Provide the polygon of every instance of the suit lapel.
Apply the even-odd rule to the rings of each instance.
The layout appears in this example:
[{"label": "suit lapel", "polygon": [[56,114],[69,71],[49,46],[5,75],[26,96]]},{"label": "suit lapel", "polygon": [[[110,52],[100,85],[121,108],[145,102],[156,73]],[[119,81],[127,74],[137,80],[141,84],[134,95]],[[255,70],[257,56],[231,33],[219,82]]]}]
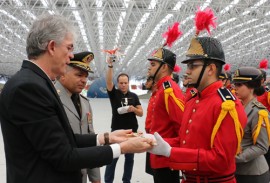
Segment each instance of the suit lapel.
[{"label": "suit lapel", "polygon": [[47,86],[54,95],[58,102],[58,107],[62,110],[58,112],[60,119],[60,121],[59,121],[62,125],[62,126],[66,133],[72,145],[76,146],[74,134],[73,133],[70,124],[69,124],[67,116],[61,101],[54,86],[52,82],[44,72],[38,66],[33,63],[29,61],[24,60],[22,66],[22,68],[30,69],[31,70],[41,77],[43,79],[46,81]]},{"label": "suit lapel", "polygon": [[30,61],[24,60],[23,63],[22,67],[24,68],[28,68],[32,70],[33,71],[44,79],[45,79],[48,84],[49,87],[52,92],[53,92],[57,99],[60,104],[61,104],[61,100],[60,99],[52,82],[44,72],[45,71],[43,71],[35,64]]},{"label": "suit lapel", "polygon": [[82,113],[82,118],[81,119],[82,121],[85,120],[86,116],[87,118],[87,113],[90,112],[86,110],[88,110],[88,106],[86,106],[86,103],[82,100],[86,100],[84,99],[80,96],[80,100]]}]

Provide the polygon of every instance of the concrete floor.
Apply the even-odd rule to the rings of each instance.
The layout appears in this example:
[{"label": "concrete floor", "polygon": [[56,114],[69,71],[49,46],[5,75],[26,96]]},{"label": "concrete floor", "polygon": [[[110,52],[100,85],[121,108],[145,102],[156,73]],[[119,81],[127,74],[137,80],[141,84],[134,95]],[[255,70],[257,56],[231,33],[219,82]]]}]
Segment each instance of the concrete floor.
[{"label": "concrete floor", "polygon": [[[96,133],[108,131],[110,131],[111,117],[111,107],[109,101],[109,99],[92,99],[91,97],[90,102],[93,110],[94,126]],[[145,153],[140,153],[142,154],[136,154],[135,157],[134,167],[133,170],[132,183],[149,183],[153,182],[153,177],[145,173]],[[1,130],[0,133],[1,133],[0,138],[0,183],[6,183],[6,173],[5,158],[4,149]],[[122,178],[124,161],[124,156],[120,156],[119,160],[117,164],[115,178],[115,183],[120,183],[122,182]],[[140,99],[144,112],[144,113],[143,117],[138,117],[139,129],[139,130],[144,131],[144,124],[146,115],[146,111],[148,103],[148,99]],[[102,182],[104,182],[104,175],[105,167],[102,167],[101,170]]]}]

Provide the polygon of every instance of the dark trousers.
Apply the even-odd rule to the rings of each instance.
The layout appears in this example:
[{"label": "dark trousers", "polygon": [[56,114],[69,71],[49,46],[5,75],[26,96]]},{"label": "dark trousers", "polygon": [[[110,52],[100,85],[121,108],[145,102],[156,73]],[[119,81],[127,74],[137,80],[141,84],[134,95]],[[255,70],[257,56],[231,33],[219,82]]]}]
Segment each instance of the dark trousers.
[{"label": "dark trousers", "polygon": [[175,170],[172,171],[171,169],[167,168],[162,168],[158,169],[153,169],[154,183],[179,183],[180,181],[179,171]]},{"label": "dark trousers", "polygon": [[[125,154],[124,172],[123,175],[122,179],[123,183],[130,183],[130,182],[132,175],[134,160],[134,154]],[[105,183],[113,183],[115,173],[115,169],[118,159],[119,158],[114,158],[116,159],[113,159],[112,163],[106,166],[105,173]]]},{"label": "dark trousers", "polygon": [[145,172],[151,175],[153,175],[153,171],[150,164],[150,153],[146,152],[146,161],[145,168]]},{"label": "dark trousers", "polygon": [[269,175],[269,171],[267,171],[267,172],[261,175],[235,175],[236,177],[237,183],[269,183],[270,179]]}]

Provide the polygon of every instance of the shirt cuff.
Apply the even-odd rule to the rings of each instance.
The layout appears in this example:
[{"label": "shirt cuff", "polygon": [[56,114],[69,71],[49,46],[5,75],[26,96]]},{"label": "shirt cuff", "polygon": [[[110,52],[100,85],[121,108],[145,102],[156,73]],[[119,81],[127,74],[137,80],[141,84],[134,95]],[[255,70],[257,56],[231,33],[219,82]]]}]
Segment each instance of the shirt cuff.
[{"label": "shirt cuff", "polygon": [[118,158],[121,154],[121,149],[119,144],[112,144],[109,146],[111,146],[113,153],[113,159],[116,158]]},{"label": "shirt cuff", "polygon": [[98,139],[100,138],[98,138],[100,134],[97,134],[96,139],[96,146],[100,146],[100,143]]}]

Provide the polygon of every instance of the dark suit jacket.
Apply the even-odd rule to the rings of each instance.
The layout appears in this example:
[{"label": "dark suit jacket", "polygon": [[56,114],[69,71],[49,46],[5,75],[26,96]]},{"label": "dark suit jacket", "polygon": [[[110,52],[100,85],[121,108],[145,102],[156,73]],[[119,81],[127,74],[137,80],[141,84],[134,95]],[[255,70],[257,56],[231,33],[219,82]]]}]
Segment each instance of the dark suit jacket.
[{"label": "dark suit jacket", "polygon": [[7,168],[7,183],[81,183],[81,174],[80,169],[96,167],[111,163],[113,156],[111,146],[96,146],[96,135],[74,135],[68,122],[66,114],[56,91],[52,83],[43,71],[34,64],[28,61],[24,61],[21,70],[14,75],[6,84],[0,97],[0,119],[4,142]]}]

